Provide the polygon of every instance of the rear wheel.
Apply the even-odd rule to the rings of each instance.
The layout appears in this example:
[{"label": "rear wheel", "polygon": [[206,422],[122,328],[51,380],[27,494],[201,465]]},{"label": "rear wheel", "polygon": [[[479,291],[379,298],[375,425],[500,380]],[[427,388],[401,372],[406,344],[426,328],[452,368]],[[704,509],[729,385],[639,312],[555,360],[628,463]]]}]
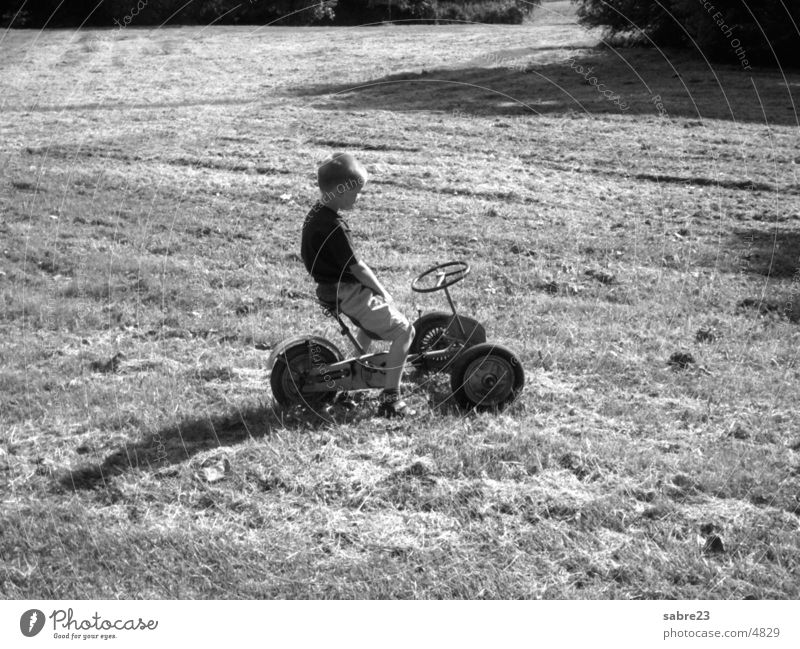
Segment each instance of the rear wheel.
[{"label": "rear wheel", "polygon": [[290,347],[276,359],[271,372],[270,383],[274,398],[281,406],[302,405],[313,409],[324,406],[333,401],[337,390],[325,391],[309,391],[305,389],[307,376],[313,369],[342,360],[332,351],[318,344],[304,342]]},{"label": "rear wheel", "polygon": [[451,389],[456,400],[461,406],[478,410],[501,410],[516,399],[524,385],[524,373],[520,360],[512,351],[502,346],[488,343],[482,343],[463,351],[456,362],[451,377]]}]

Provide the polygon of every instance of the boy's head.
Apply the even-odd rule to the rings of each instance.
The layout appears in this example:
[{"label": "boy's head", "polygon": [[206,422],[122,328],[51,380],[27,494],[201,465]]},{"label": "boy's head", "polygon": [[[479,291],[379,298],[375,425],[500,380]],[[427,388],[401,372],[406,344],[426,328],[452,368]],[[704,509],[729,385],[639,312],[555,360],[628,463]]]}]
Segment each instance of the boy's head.
[{"label": "boy's head", "polygon": [[335,153],[320,164],[317,171],[318,184],[321,192],[323,204],[335,210],[349,210],[354,206],[358,195],[365,185],[368,179],[368,174],[364,166],[356,160],[354,156],[348,153]]}]

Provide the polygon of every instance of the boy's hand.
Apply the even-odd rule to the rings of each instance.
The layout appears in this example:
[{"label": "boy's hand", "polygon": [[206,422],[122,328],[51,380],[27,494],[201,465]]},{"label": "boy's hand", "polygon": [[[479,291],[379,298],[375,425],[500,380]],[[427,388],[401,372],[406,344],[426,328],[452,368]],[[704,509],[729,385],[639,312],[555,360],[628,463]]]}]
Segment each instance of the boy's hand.
[{"label": "boy's hand", "polygon": [[358,261],[350,266],[351,271],[354,275],[363,285],[372,290],[375,294],[380,295],[389,303],[394,301],[391,296],[377,278],[372,270],[363,262]]}]

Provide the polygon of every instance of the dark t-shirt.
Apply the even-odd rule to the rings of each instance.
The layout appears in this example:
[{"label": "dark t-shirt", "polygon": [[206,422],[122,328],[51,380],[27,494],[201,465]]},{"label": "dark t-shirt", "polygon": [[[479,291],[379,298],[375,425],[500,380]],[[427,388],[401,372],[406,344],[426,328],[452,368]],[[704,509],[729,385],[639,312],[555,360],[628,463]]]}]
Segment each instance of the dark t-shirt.
[{"label": "dark t-shirt", "polygon": [[357,262],[348,224],[334,211],[318,203],[309,211],[303,225],[301,244],[301,256],[306,268],[316,282],[322,284],[333,284],[349,282],[358,283],[356,278],[349,270],[349,266]]}]

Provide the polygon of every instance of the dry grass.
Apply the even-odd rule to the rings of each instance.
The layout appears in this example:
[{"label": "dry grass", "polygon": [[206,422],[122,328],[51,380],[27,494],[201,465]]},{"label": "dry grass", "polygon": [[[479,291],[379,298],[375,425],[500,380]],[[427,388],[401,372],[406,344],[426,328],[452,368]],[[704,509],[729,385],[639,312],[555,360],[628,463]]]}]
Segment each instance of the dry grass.
[{"label": "dry grass", "polygon": [[[800,75],[763,71],[751,79],[733,67],[710,69],[680,53],[595,49],[596,36],[577,28],[567,3],[550,3],[531,25],[276,29],[226,28],[74,33],[7,33],[1,49],[0,82],[3,91],[1,301],[0,594],[20,598],[210,597],[507,598],[783,598],[799,596],[798,353],[800,218],[794,98]],[[273,408],[265,373],[267,350],[289,334],[336,332],[293,291],[310,289],[297,254],[300,220],[313,198],[314,162],[340,147],[358,152],[374,178],[351,222],[361,251],[412,314],[411,277],[437,259],[467,258],[475,273],[456,290],[459,305],[485,323],[491,339],[518,350],[527,372],[527,391],[503,416],[466,415],[444,407],[446,380],[427,382],[410,397],[422,416],[410,423],[384,423],[368,398],[354,415],[335,411],[336,424]],[[572,55],[632,106],[623,113],[568,66]],[[723,538],[724,553],[701,551],[711,528]],[[666,364],[673,352],[691,353],[696,362],[678,370]],[[669,116],[660,118],[649,93],[660,93]]]}]

